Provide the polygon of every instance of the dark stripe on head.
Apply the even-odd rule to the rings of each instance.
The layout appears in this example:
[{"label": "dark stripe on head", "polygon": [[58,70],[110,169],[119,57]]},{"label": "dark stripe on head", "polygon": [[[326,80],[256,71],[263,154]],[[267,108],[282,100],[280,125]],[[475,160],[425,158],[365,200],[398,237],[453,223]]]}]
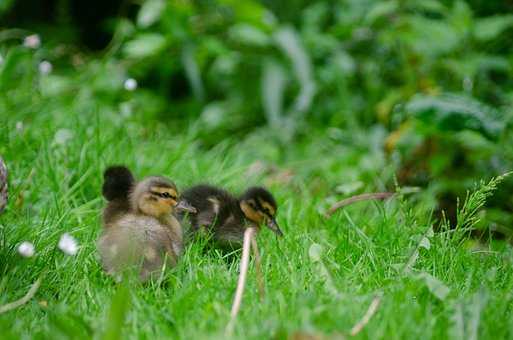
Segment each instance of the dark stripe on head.
[{"label": "dark stripe on head", "polygon": [[254,199],[256,203],[259,208],[263,208],[260,202],[260,200],[264,201],[268,203],[275,209],[277,208],[277,204],[276,201],[271,193],[266,189],[262,187],[251,187],[246,190],[246,192],[242,195],[241,199],[247,200],[250,199]]}]

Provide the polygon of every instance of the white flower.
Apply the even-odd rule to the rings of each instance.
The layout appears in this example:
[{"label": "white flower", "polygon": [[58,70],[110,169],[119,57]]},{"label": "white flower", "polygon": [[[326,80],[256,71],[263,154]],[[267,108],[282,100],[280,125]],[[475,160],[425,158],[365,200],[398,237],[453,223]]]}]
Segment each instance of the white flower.
[{"label": "white flower", "polygon": [[24,127],[24,125],[22,121],[18,121],[15,126],[17,131],[20,132],[22,132]]},{"label": "white flower", "polygon": [[51,63],[45,60],[41,62],[40,62],[39,66],[39,70],[40,74],[45,75],[46,75],[52,72],[53,67]]},{"label": "white flower", "polygon": [[137,82],[136,80],[132,78],[129,78],[125,80],[124,85],[125,90],[130,91],[134,91],[137,87]]},{"label": "white flower", "polygon": [[18,246],[18,250],[17,248],[19,254],[24,257],[31,257],[34,255],[35,251],[34,245],[32,243],[25,241]]},{"label": "white flower", "polygon": [[41,41],[39,35],[35,34],[27,36],[26,36],[23,43],[24,46],[29,48],[36,49],[41,45]]},{"label": "white flower", "polygon": [[66,254],[71,256],[75,255],[78,251],[78,244],[74,237],[67,233],[64,233],[61,237],[58,244],[59,249],[65,253]]}]

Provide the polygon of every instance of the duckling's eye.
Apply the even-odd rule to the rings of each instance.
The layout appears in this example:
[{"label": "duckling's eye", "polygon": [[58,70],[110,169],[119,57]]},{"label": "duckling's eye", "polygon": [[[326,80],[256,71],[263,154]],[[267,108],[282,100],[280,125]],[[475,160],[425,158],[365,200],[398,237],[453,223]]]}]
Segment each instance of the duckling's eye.
[{"label": "duckling's eye", "polygon": [[165,192],[164,194],[163,192],[163,197],[168,198],[172,198],[170,199],[176,200],[177,198],[176,196],[171,194],[167,192]]}]

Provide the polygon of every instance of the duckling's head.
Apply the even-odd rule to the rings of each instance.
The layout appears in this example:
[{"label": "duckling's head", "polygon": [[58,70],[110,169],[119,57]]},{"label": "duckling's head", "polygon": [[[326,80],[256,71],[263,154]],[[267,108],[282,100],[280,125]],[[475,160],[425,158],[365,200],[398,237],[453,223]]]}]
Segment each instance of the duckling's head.
[{"label": "duckling's head", "polygon": [[178,191],[174,183],[165,177],[148,177],[138,183],[134,189],[130,196],[131,200],[132,209],[137,212],[158,218],[171,214],[177,209],[186,210],[189,208],[185,201],[179,201]]},{"label": "duckling's head", "polygon": [[251,187],[243,194],[239,200],[240,207],[246,218],[255,223],[259,224],[264,224],[275,233],[280,236],[284,236],[278,225],[275,218],[277,211],[277,205],[275,199],[269,191],[262,187]]}]

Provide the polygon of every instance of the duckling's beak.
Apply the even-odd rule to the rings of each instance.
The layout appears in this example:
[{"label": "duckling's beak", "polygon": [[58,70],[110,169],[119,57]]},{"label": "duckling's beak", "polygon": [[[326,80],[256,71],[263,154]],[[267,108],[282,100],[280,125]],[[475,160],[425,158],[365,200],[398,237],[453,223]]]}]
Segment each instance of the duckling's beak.
[{"label": "duckling's beak", "polygon": [[277,235],[281,237],[282,235],[283,237],[283,233],[279,227],[279,226],[276,221],[275,218],[268,218],[266,224],[266,226],[270,229]]},{"label": "duckling's beak", "polygon": [[197,209],[184,200],[180,200],[176,206],[175,205],[175,210],[178,211],[188,212],[192,213],[196,213],[197,211]]}]

